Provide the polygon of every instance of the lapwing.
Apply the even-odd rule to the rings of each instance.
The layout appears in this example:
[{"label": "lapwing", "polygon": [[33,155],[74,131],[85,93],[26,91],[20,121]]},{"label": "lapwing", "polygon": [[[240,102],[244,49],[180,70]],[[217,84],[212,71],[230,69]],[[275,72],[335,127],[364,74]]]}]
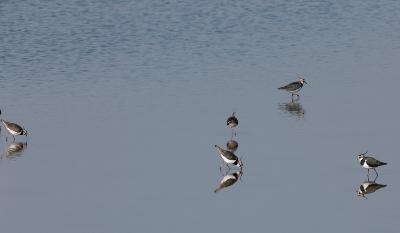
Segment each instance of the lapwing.
[{"label": "lapwing", "polygon": [[227,126],[231,128],[233,128],[237,126],[239,122],[238,121],[238,120],[235,115],[235,112],[233,112],[231,116],[228,117],[227,122]]},{"label": "lapwing", "polygon": [[295,94],[298,98],[300,96],[297,94],[301,89],[305,83],[307,83],[304,78],[303,78],[299,76],[299,80],[286,85],[278,88],[280,90],[284,90],[291,93],[292,95],[292,100]]},{"label": "lapwing", "polygon": [[382,162],[370,156],[366,156],[367,152],[360,154],[357,157],[362,167],[368,169],[368,174],[367,174],[369,177],[369,170],[372,169],[374,170],[377,176],[378,176],[378,174],[376,170],[377,167],[388,164],[384,162]]},{"label": "lapwing", "polygon": [[377,183],[374,181],[364,181],[360,186],[357,192],[357,194],[358,196],[366,198],[365,195],[372,193],[378,190],[379,189],[386,187],[387,185]]},{"label": "lapwing", "polygon": [[239,171],[225,175],[220,182],[219,186],[214,190],[214,193],[218,192],[218,191],[227,187],[231,186],[236,183],[238,179],[242,176],[243,172],[241,170]]},{"label": "lapwing", "polygon": [[228,150],[230,150],[232,152],[236,151],[238,147],[238,142],[235,140],[232,139],[228,140],[226,145]]},{"label": "lapwing", "polygon": [[15,142],[15,136],[18,135],[23,135],[27,136],[28,132],[21,126],[15,123],[9,122],[2,119],[1,120],[1,121],[9,133],[13,136]]},{"label": "lapwing", "polygon": [[[215,145],[215,147],[228,168],[229,170],[230,168],[229,164],[232,164],[237,166],[242,169],[243,165],[243,162],[232,152],[228,150],[223,149],[217,145]],[[221,167],[220,168],[221,170]]]}]

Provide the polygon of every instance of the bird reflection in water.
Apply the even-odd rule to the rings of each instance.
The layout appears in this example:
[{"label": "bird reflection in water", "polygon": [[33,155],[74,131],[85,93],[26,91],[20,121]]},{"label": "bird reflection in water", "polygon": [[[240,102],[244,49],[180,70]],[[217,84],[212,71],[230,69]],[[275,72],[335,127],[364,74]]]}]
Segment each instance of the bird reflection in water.
[{"label": "bird reflection in water", "polygon": [[243,176],[243,171],[241,170],[236,172],[230,173],[226,173],[226,174],[222,179],[220,182],[219,186],[214,190],[214,194],[215,193],[221,190],[230,186],[231,186],[237,182],[237,180],[241,179],[242,174]]},{"label": "bird reflection in water", "polygon": [[373,193],[378,190],[387,186],[387,185],[376,183],[376,179],[375,177],[374,181],[370,181],[368,176],[368,180],[362,183],[359,188],[357,192],[357,196],[367,198],[366,195],[372,193]]},{"label": "bird reflection in water", "polygon": [[228,150],[232,152],[235,152],[236,151],[238,147],[238,142],[233,138],[236,136],[236,132],[231,131],[233,132],[232,133],[230,139],[228,140],[226,145]]},{"label": "bird reflection in water", "polygon": [[295,102],[297,101],[293,100],[287,103],[282,103],[278,105],[278,108],[285,113],[287,113],[292,116],[296,117],[300,119],[304,118],[305,112],[305,111],[300,102]]},{"label": "bird reflection in water", "polygon": [[27,142],[15,142],[8,144],[5,148],[5,150],[1,157],[1,158],[5,158],[10,159],[20,157],[25,149],[27,148]]},{"label": "bird reflection in water", "polygon": [[231,152],[235,152],[237,150],[238,146],[238,142],[235,140],[231,139],[227,141],[227,149],[231,151]]}]

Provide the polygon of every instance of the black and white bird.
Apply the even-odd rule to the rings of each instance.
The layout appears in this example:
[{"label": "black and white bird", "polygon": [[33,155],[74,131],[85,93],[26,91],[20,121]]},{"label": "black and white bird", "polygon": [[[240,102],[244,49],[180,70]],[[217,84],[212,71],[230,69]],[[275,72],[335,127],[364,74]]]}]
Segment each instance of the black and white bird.
[{"label": "black and white bird", "polygon": [[231,128],[233,128],[237,126],[239,122],[238,121],[238,120],[235,115],[235,112],[233,112],[231,116],[228,117],[227,122],[227,126]]},{"label": "black and white bird", "polygon": [[2,119],[1,120],[1,121],[9,133],[13,136],[14,140],[16,135],[23,135],[27,136],[28,132],[27,130],[26,130],[21,126],[15,123],[9,122]]},{"label": "black and white bird", "polygon": [[362,167],[368,169],[368,176],[369,174],[369,170],[372,169],[374,170],[377,176],[378,176],[378,174],[376,170],[377,167],[384,165],[388,164],[387,163],[380,161],[370,156],[366,156],[367,152],[360,154],[357,157]]},{"label": "black and white bird", "polygon": [[239,171],[225,175],[220,182],[219,186],[214,190],[214,194],[222,189],[226,188],[230,186],[231,186],[236,183],[238,179],[242,176],[243,172],[241,170]]},{"label": "black and white bird", "polygon": [[299,80],[286,85],[278,88],[280,90],[284,90],[291,93],[292,95],[292,99],[294,95],[295,95],[299,97],[299,95],[297,94],[301,89],[305,83],[307,83],[304,78],[303,78],[299,76]]},{"label": "black and white bird", "polygon": [[357,195],[361,197],[365,197],[365,195],[372,193],[378,190],[379,189],[386,187],[387,185],[377,183],[374,181],[364,181],[360,186],[357,192]]},{"label": "black and white bird", "polygon": [[230,169],[229,164],[232,164],[237,166],[242,169],[243,165],[243,162],[232,152],[228,150],[223,149],[217,145],[215,145],[215,147],[228,168],[229,169]]}]

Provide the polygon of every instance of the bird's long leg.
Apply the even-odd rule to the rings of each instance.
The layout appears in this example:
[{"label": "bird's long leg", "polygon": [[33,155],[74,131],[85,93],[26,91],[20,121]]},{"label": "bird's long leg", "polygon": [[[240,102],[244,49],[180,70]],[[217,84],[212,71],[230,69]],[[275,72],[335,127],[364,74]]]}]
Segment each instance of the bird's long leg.
[{"label": "bird's long leg", "polygon": [[376,174],[376,178],[379,176],[375,168],[372,169],[374,170]]},{"label": "bird's long leg", "polygon": [[13,138],[13,142],[15,142],[15,136],[13,135],[12,134]]},{"label": "bird's long leg", "polygon": [[367,175],[369,178],[369,175],[370,169],[367,169]]}]

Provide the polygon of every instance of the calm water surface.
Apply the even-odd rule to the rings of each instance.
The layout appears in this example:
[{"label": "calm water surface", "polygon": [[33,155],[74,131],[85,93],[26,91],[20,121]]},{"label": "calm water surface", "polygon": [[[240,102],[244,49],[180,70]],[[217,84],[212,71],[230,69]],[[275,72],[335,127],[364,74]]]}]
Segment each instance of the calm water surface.
[{"label": "calm water surface", "polygon": [[[204,1],[53,1],[0,1],[0,104],[2,118],[23,124],[30,133],[27,139],[19,136],[14,144],[5,129],[0,130],[0,231],[9,233],[86,232],[229,232],[268,231],[281,232],[400,232],[400,223],[398,151],[400,124],[399,95],[400,77],[400,1]],[[213,144],[224,146],[232,133],[224,123],[231,111],[236,111],[240,122],[236,137],[239,147],[236,153],[245,163],[241,180],[214,193],[223,177],[218,168],[221,163]],[[389,164],[380,169],[376,182],[387,186],[367,195],[367,199],[356,196],[356,191],[367,178],[355,157],[366,150]],[[289,94],[276,90],[279,86],[295,80],[297,75],[303,75],[309,84],[304,87],[299,101],[292,103]]]}]

